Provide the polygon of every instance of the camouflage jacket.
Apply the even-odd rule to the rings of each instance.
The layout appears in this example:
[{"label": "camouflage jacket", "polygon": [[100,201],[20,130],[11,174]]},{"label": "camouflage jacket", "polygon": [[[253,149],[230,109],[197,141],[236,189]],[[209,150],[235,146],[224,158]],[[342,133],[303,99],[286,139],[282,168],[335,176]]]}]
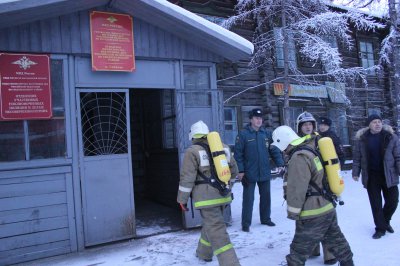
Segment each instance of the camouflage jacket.
[{"label": "camouflage jacket", "polygon": [[[195,184],[196,181],[205,181],[199,174],[198,171],[207,177],[211,177],[209,159],[206,151],[199,145],[195,144],[200,141],[206,144],[208,143],[204,138],[199,140],[195,140],[191,146],[186,151],[184,157],[180,175],[179,189],[178,191],[177,202],[180,203],[186,204],[191,195],[194,202],[194,207],[198,209],[224,205],[231,203],[232,200],[231,193],[224,197],[220,193],[217,189],[209,184]],[[231,173],[231,182],[237,176],[238,171],[236,162],[232,155],[229,147],[224,144],[224,149]]]},{"label": "camouflage jacket", "polygon": [[334,210],[333,204],[321,195],[315,196],[306,196],[308,192],[318,192],[310,185],[310,181],[313,181],[319,188],[323,187],[324,168],[318,156],[307,150],[300,150],[301,146],[305,145],[312,149],[316,149],[315,141],[316,135],[307,135],[304,142],[297,146],[290,146],[286,152],[288,154],[292,152],[293,153],[287,164],[287,172],[284,178],[284,186],[286,186],[287,214],[289,219],[298,220],[308,219],[324,215]]}]

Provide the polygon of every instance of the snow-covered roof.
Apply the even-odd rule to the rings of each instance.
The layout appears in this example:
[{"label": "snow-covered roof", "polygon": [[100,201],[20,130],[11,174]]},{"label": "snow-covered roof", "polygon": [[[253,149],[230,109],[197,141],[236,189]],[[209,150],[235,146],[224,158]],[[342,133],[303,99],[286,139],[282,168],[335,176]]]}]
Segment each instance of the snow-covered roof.
[{"label": "snow-covered roof", "polygon": [[112,1],[106,0],[86,0],[82,1],[70,0],[21,0],[17,1],[13,0],[0,0],[0,28],[9,27],[47,18],[58,16],[89,9],[99,6],[109,5],[111,7],[122,11],[156,26],[162,29],[170,32],[179,37],[233,61],[248,58],[253,52],[254,48],[251,42],[234,33],[165,0],[116,0]]}]

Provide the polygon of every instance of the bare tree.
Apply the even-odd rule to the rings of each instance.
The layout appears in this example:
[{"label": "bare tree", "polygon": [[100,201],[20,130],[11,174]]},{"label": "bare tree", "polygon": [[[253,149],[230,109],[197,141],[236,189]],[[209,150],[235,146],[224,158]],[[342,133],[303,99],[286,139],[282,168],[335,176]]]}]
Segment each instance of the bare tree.
[{"label": "bare tree", "polygon": [[[313,85],[320,85],[323,80],[333,81],[350,84],[360,79],[366,85],[365,71],[362,67],[342,68],[343,60],[338,48],[331,46],[329,41],[333,36],[344,49],[352,49],[354,44],[350,33],[353,26],[356,30],[371,31],[384,26],[371,17],[356,10],[344,10],[337,12],[330,8],[327,1],[317,0],[239,0],[236,7],[237,15],[232,17],[225,22],[225,26],[229,28],[237,24],[243,23],[247,19],[254,19],[257,25],[253,41],[256,49],[251,61],[253,67],[259,66],[268,62],[276,64],[275,50],[281,49],[283,53],[283,71],[274,79],[284,83],[284,123],[288,125],[289,101],[289,83]],[[294,43],[299,49],[302,59],[313,63],[317,71],[311,73],[303,73],[298,69],[290,56],[290,50]]]}]

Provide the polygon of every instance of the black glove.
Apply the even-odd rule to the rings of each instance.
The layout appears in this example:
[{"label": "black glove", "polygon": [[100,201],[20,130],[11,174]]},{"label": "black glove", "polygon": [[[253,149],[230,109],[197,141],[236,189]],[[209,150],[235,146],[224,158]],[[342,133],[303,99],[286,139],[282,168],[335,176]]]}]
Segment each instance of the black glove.
[{"label": "black glove", "polygon": [[249,183],[248,182],[245,176],[243,176],[241,180],[242,185],[245,187],[247,187]]},{"label": "black glove", "polygon": [[187,209],[187,204],[185,203],[186,204],[180,203],[179,204],[181,210],[187,212],[185,211],[189,211],[188,207]]}]

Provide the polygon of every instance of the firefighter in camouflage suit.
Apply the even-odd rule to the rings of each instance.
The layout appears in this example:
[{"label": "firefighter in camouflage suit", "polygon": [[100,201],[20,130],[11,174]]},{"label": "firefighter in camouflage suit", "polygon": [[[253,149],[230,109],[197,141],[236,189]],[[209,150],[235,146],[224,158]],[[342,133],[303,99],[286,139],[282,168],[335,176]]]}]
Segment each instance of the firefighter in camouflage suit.
[{"label": "firefighter in camouflage suit", "polygon": [[[240,264],[226,229],[226,226],[223,215],[223,211],[227,205],[231,203],[232,197],[229,187],[221,190],[209,181],[218,178],[212,175],[212,158],[210,158],[208,149],[207,136],[209,130],[206,124],[200,120],[192,125],[189,134],[189,138],[193,143],[186,151],[184,157],[180,175],[180,179],[177,200],[183,211],[188,211],[187,204],[190,195],[194,202],[194,208],[199,210],[202,218],[202,229],[196,252],[196,256],[200,259],[206,261],[211,261],[214,254],[218,259],[219,265],[224,266],[239,266]],[[238,172],[236,163],[232,155],[228,146],[224,145],[224,149],[231,173],[231,179],[235,178]]]},{"label": "firefighter in camouflage suit", "polygon": [[341,266],[355,266],[352,259],[353,254],[348,243],[338,225],[336,212],[333,203],[320,194],[324,176],[324,168],[319,158],[310,150],[316,150],[315,135],[307,135],[301,138],[288,126],[281,126],[274,130],[272,137],[274,142],[271,144],[276,146],[288,156],[287,171],[284,178],[284,182],[286,182],[286,194],[288,218],[296,221],[295,235],[290,246],[290,254],[286,256],[287,266],[298,266],[305,265],[305,262],[312,253],[313,249],[321,242],[326,246],[329,251],[337,258]]}]

